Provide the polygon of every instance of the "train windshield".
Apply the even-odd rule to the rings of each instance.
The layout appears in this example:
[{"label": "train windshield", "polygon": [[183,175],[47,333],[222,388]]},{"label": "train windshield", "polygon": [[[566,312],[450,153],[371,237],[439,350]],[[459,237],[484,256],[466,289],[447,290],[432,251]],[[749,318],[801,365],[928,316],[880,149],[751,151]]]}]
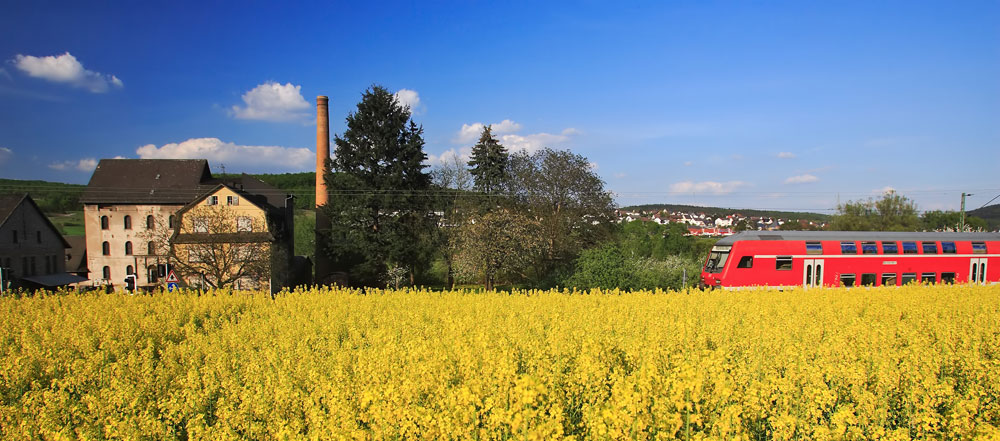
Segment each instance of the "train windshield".
[{"label": "train windshield", "polygon": [[725,265],[731,249],[731,246],[714,246],[712,249],[705,266],[705,271],[709,273],[717,273],[721,272]]}]

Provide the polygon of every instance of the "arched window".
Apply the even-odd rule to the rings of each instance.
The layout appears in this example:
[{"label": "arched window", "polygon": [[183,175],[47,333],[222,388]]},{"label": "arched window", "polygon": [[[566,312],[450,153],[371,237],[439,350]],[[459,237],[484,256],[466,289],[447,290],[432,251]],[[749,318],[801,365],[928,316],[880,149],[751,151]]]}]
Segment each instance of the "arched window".
[{"label": "arched window", "polygon": [[153,229],[155,226],[155,221],[153,216],[152,215],[148,215],[146,219],[146,228],[149,229]]},{"label": "arched window", "polygon": [[134,270],[132,265],[128,265],[126,268],[126,275],[130,275],[134,274]]},{"label": "arched window", "polygon": [[126,215],[124,218],[124,229],[128,230],[132,229],[131,215]]},{"label": "arched window", "polygon": [[105,230],[109,229],[109,220],[108,216],[102,216],[101,219],[101,230]]},{"label": "arched window", "polygon": [[110,268],[109,266],[104,266],[102,272],[103,279],[111,279]]},{"label": "arched window", "polygon": [[125,241],[125,255],[132,255],[133,253],[133,248],[132,243],[131,241],[127,241],[126,243]]},{"label": "arched window", "polygon": [[147,254],[150,255],[156,255],[156,251],[155,244],[152,240],[147,243]]},{"label": "arched window", "polygon": [[36,242],[40,244],[41,243],[42,243],[41,231],[36,231]]},{"label": "arched window", "polygon": [[106,255],[110,255],[110,246],[109,242],[105,241],[102,244],[102,254],[108,256]]}]

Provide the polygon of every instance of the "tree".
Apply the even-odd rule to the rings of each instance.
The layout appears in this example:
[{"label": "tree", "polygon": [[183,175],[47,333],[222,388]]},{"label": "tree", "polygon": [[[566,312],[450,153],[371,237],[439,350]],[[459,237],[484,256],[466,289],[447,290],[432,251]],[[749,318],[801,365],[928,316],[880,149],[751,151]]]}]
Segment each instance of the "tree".
[{"label": "tree", "polygon": [[592,246],[608,238],[613,231],[613,219],[614,206],[610,193],[604,189],[604,183],[594,172],[592,165],[585,157],[568,151],[558,151],[546,148],[532,154],[522,151],[511,156],[509,170],[510,193],[514,202],[524,211],[526,216],[538,220],[544,240],[544,245],[534,257],[535,263],[532,267],[539,282],[560,266],[571,264],[581,250]]},{"label": "tree", "polygon": [[162,229],[148,229],[145,237],[154,248],[150,254],[161,255],[166,251],[175,274],[190,285],[201,285],[213,288],[233,288],[239,282],[242,288],[260,288],[261,282],[271,279],[271,270],[279,264],[272,255],[273,237],[260,218],[240,215],[226,206],[210,206],[200,205],[183,214],[176,230]]},{"label": "tree", "polygon": [[877,200],[870,198],[865,201],[848,202],[837,207],[838,213],[834,215],[830,223],[831,229],[842,231],[918,231],[921,226],[917,213],[917,207],[913,201],[891,190]]},{"label": "tree", "polygon": [[447,269],[446,283],[450,290],[454,286],[454,264],[455,256],[458,252],[456,236],[464,225],[467,217],[471,212],[471,199],[467,196],[473,185],[473,178],[466,165],[456,154],[442,160],[441,164],[432,173],[433,183],[441,189],[442,197],[438,199],[440,210],[443,214],[439,231],[439,244]]},{"label": "tree", "polygon": [[527,268],[531,263],[531,257],[540,246],[540,225],[538,221],[506,208],[500,207],[484,213],[465,223],[453,238],[453,244],[455,251],[455,265],[460,275],[471,278],[481,278],[486,290],[492,290],[499,279],[516,277],[523,278]]},{"label": "tree", "polygon": [[386,285],[389,267],[405,267],[412,283],[416,272],[429,262],[433,247],[431,237],[436,226],[430,194],[431,178],[424,170],[423,129],[412,121],[409,109],[399,103],[391,93],[379,86],[373,86],[364,92],[355,112],[347,115],[347,128],[342,137],[335,135],[335,156],[331,161],[331,172],[326,173],[326,181],[332,196],[324,209],[332,224],[326,235],[329,241],[328,251],[334,261],[349,272],[352,285]]},{"label": "tree", "polygon": [[[921,215],[921,219],[924,229],[932,231],[958,231],[961,221],[961,213],[954,211],[947,211],[936,210],[926,212]],[[983,231],[988,230],[989,226],[985,220],[974,216],[966,216],[965,221],[965,227],[967,231]]]},{"label": "tree", "polygon": [[507,179],[507,168],[509,157],[507,151],[492,134],[490,126],[485,126],[479,140],[472,150],[471,159],[468,163],[471,175],[474,177],[476,190],[486,195],[494,195],[505,191]]}]

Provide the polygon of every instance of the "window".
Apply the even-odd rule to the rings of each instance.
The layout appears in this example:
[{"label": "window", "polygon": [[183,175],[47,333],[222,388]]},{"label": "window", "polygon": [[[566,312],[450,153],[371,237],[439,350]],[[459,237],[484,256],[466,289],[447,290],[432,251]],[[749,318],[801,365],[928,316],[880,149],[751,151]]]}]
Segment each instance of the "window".
[{"label": "window", "polygon": [[12,242],[15,244],[19,243],[18,242],[18,237],[17,230],[13,230],[12,233],[13,233]]},{"label": "window", "polygon": [[36,257],[31,255],[30,260],[30,274],[32,275],[36,275],[37,273],[36,261]]},{"label": "window", "polygon": [[906,285],[912,283],[916,283],[917,277],[916,273],[903,273],[901,279],[901,283],[902,285]]},{"label": "window", "polygon": [[110,255],[110,246],[109,242],[105,241],[102,244],[102,255],[106,256]]},{"label": "window", "polygon": [[898,254],[897,242],[882,242],[883,254]]},{"label": "window", "polygon": [[124,229],[128,230],[132,229],[132,224],[131,217],[130,215],[126,215],[125,217],[124,215],[123,223]]},{"label": "window", "polygon": [[149,229],[153,229],[155,226],[155,218],[151,215],[147,215],[146,222],[146,228]]},{"label": "window", "polygon": [[252,218],[248,217],[237,217],[237,232],[248,232],[252,231]]},{"label": "window", "polygon": [[206,203],[208,205],[217,205],[218,203],[218,196],[214,196],[214,195],[208,197]]},{"label": "window", "polygon": [[878,252],[877,247],[875,242],[862,242],[861,246],[862,250],[862,254],[877,254]]},{"label": "window", "polygon": [[851,287],[855,285],[856,278],[855,274],[841,274],[839,278],[841,285],[845,287]]},{"label": "window", "polygon": [[857,248],[855,242],[841,242],[841,246],[842,254],[857,254]]},{"label": "window", "polygon": [[128,265],[126,268],[126,275],[133,275],[134,273],[134,269],[132,265]]},{"label": "window", "polygon": [[50,274],[54,271],[52,271],[51,264],[49,256],[44,256],[45,258],[45,274]]},{"label": "window", "polygon": [[125,244],[125,255],[132,255],[133,253],[133,249],[132,242],[130,241],[126,241]]},{"label": "window", "polygon": [[204,218],[192,218],[192,228],[193,232],[200,233],[208,233],[208,221]]},{"label": "window", "polygon": [[881,286],[897,286],[897,273],[882,273]]},{"label": "window", "polygon": [[111,277],[110,271],[110,267],[108,266],[104,266],[102,270],[102,275],[103,279],[110,279]]},{"label": "window", "polygon": [[153,241],[149,241],[148,243],[147,241],[147,255],[156,255],[155,243]]},{"label": "window", "polygon": [[917,247],[916,242],[902,242],[903,254],[917,254]]},{"label": "window", "polygon": [[41,244],[42,242],[41,231],[36,231],[36,243]]},{"label": "window", "polygon": [[921,282],[923,283],[935,284],[937,281],[936,273],[932,272],[927,273],[927,272],[921,274]]},{"label": "window", "polygon": [[731,246],[714,246],[711,251],[705,266],[705,271],[709,273],[720,273],[723,269],[728,258],[729,253],[731,249]]},{"label": "window", "polygon": [[170,215],[168,218],[168,228],[174,228],[174,215]]},{"label": "window", "polygon": [[941,283],[948,284],[953,284],[955,281],[956,277],[956,273],[952,272],[942,272],[941,275]]},{"label": "window", "polygon": [[785,271],[792,270],[793,261],[791,256],[778,256],[776,259],[776,270]]},{"label": "window", "polygon": [[985,254],[986,252],[986,247],[985,242],[972,242],[972,249],[974,254]]},{"label": "window", "polygon": [[109,229],[109,220],[108,216],[102,216],[101,219],[101,230],[105,230]]},{"label": "window", "polygon": [[941,250],[943,254],[955,254],[956,252],[956,246],[954,242],[941,242]]},{"label": "window", "polygon": [[863,273],[861,276],[860,286],[875,286],[877,278],[875,273]]},{"label": "window", "polygon": [[753,262],[753,256],[742,256],[737,266],[737,268],[752,268]]},{"label": "window", "polygon": [[923,254],[937,254],[937,246],[936,242],[921,242]]},{"label": "window", "polygon": [[823,254],[822,244],[819,242],[806,242],[806,254]]},{"label": "window", "polygon": [[239,205],[239,197],[237,196],[227,196],[227,205]]}]

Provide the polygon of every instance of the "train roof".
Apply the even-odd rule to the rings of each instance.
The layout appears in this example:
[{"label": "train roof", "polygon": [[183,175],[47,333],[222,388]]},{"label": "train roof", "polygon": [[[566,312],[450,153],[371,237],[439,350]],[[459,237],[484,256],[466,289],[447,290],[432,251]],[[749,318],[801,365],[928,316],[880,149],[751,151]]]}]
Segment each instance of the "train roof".
[{"label": "train roof", "polygon": [[745,231],[720,239],[715,245],[731,245],[738,241],[771,240],[817,241],[1000,241],[1000,233],[978,232],[969,233],[955,232],[886,232],[864,231]]}]

